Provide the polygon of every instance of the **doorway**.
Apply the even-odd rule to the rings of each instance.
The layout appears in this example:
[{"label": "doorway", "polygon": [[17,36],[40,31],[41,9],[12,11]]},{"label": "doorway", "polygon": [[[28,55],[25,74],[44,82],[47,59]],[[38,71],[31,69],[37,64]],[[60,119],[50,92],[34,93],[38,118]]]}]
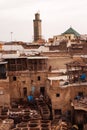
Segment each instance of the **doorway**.
[{"label": "doorway", "polygon": [[83,130],[83,124],[78,124],[79,130]]},{"label": "doorway", "polygon": [[27,88],[25,86],[23,89],[23,93],[24,97],[27,96]]},{"label": "doorway", "polygon": [[40,94],[45,95],[45,87],[40,87]]}]

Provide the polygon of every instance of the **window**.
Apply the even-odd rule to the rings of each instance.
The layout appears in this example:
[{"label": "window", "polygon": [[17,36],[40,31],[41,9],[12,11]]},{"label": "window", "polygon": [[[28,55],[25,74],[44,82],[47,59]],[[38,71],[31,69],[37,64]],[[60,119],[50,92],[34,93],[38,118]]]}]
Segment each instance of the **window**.
[{"label": "window", "polygon": [[16,81],[16,76],[14,76],[13,79],[13,81]]},{"label": "window", "polygon": [[40,87],[40,94],[44,95],[45,93],[45,87]]},{"label": "window", "polygon": [[55,109],[54,112],[55,115],[61,115],[62,114],[61,109]]},{"label": "window", "polygon": [[25,82],[27,81],[22,81],[23,84],[27,83]]},{"label": "window", "polygon": [[7,78],[6,75],[6,66],[2,64],[0,66],[0,79],[6,79]]},{"label": "window", "polygon": [[10,69],[9,67],[10,71],[16,71],[16,65],[10,65]]},{"label": "window", "polygon": [[38,81],[42,80],[41,79],[40,75],[39,77],[38,75]]},{"label": "window", "polygon": [[21,64],[21,59],[16,59],[16,63],[19,64]]},{"label": "window", "polygon": [[31,85],[33,82],[33,80],[31,80]]},{"label": "window", "polygon": [[10,63],[8,64],[15,64],[15,59],[11,59],[7,61]]},{"label": "window", "polygon": [[69,37],[69,41],[71,39],[70,35]]},{"label": "window", "polygon": [[78,92],[79,97],[80,96],[83,96],[83,92]]},{"label": "window", "polygon": [[60,94],[58,93],[57,92],[56,97],[60,97]]}]

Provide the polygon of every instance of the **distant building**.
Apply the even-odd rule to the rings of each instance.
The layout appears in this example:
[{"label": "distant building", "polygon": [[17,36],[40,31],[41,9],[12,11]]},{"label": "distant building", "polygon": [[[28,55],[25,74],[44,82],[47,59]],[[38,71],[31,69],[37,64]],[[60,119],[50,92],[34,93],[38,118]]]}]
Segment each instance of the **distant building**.
[{"label": "distant building", "polygon": [[[41,93],[45,94],[45,83],[47,75],[47,65],[48,57],[37,56],[33,56],[27,57],[19,56],[21,57],[12,57],[14,58],[9,57],[5,58],[6,63],[7,61],[7,65],[9,80],[10,98],[13,99],[22,98],[26,97],[32,93],[35,96],[40,94]],[[34,92],[35,89],[35,94]]]},{"label": "distant building", "polygon": [[68,29],[63,33],[61,35],[57,35],[53,37],[54,41],[54,42],[58,42],[63,40],[70,41],[74,41],[79,39],[81,35],[71,27]]},{"label": "distant building", "polygon": [[80,34],[71,27],[63,33],[61,34],[68,40],[76,40],[80,38]]},{"label": "distant building", "polygon": [[57,35],[53,36],[53,40],[56,44],[57,43],[65,39],[64,36],[60,35]]},{"label": "distant building", "polygon": [[67,69],[66,72],[69,75],[54,76],[50,75],[48,76],[46,89],[48,97],[49,97],[51,109],[52,110],[52,114],[54,119],[58,119],[64,115],[69,121],[70,119],[72,123],[73,122],[80,128],[82,128],[81,130],[86,130],[84,128],[86,124],[85,122],[87,117],[87,58],[86,56],[84,57],[83,55],[83,58],[80,58],[67,63],[66,66]]},{"label": "distant building", "polygon": [[35,15],[35,20],[33,20],[34,28],[34,42],[36,42],[41,39],[42,39],[42,32],[41,23],[42,21],[40,19],[40,15],[41,14],[37,13]]}]

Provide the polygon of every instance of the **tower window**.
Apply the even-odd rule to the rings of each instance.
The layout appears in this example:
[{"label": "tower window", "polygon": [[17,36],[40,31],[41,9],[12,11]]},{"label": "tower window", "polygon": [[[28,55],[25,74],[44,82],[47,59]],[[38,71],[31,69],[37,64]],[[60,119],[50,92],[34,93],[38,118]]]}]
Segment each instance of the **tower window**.
[{"label": "tower window", "polygon": [[16,81],[17,77],[16,79],[16,76],[13,76],[13,81]]},{"label": "tower window", "polygon": [[40,76],[37,77],[38,79],[39,82],[41,79],[41,77]]}]

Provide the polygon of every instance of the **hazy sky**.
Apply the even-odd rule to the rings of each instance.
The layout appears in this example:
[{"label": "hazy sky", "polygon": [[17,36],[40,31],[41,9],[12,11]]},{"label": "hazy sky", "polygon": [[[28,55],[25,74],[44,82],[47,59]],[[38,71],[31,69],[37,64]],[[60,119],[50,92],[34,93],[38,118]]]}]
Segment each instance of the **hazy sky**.
[{"label": "hazy sky", "polygon": [[33,20],[35,17],[35,13],[39,11],[40,13],[40,17],[42,20],[42,32],[43,38],[47,39],[48,37],[52,37],[55,35],[61,34],[71,26],[77,31],[81,34],[83,34],[87,33],[87,0],[0,0],[0,41],[11,41],[11,32],[13,32],[12,37],[13,40],[20,41],[25,41],[29,42],[33,40]]}]

